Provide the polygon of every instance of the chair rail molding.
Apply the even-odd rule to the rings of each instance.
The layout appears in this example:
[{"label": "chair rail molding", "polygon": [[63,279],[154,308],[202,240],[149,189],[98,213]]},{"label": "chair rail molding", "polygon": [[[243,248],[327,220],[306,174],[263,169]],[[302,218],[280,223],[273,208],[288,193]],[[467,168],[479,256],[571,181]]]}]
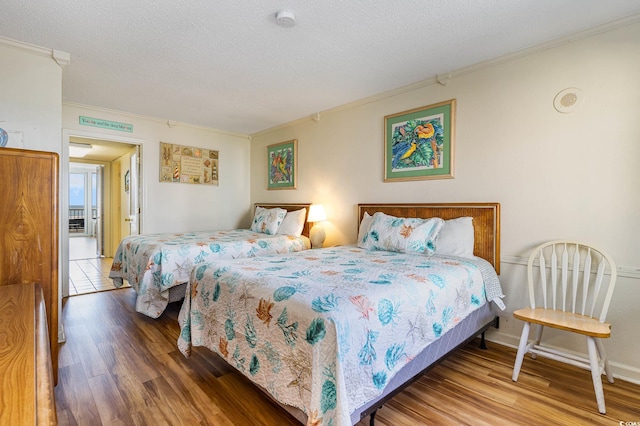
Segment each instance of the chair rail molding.
[{"label": "chair rail molding", "polygon": [[[636,279],[640,279],[640,267],[620,266],[616,267],[618,277],[622,277]],[[525,266],[526,268],[528,261],[528,257],[519,256],[503,255],[500,259],[502,263]],[[596,269],[592,267],[592,273],[596,273]],[[547,265],[547,269],[551,266]],[[581,272],[583,269],[581,266]]]}]

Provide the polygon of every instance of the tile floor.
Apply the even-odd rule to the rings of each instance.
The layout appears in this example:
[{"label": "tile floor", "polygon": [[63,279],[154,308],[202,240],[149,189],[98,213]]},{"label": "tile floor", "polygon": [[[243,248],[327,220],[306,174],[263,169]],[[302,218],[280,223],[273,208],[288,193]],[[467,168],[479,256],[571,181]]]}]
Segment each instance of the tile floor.
[{"label": "tile floor", "polygon": [[[116,289],[112,280],[108,277],[113,259],[104,257],[95,257],[95,239],[88,237],[71,237],[69,242],[70,252],[69,279],[69,296],[91,293]],[[125,281],[124,287],[129,287],[129,284]]]}]

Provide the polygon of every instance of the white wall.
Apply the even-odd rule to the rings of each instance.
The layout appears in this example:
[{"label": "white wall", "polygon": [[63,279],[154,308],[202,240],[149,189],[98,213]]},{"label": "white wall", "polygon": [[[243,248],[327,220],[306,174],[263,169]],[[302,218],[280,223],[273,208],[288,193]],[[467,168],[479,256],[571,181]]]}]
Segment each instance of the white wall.
[{"label": "white wall", "polygon": [[[62,68],[53,58],[51,50],[23,44],[0,38],[0,127],[7,131],[9,135],[8,146],[12,147],[61,153],[61,132]],[[62,294],[62,274],[59,267],[58,294]],[[62,258],[62,245],[59,244],[58,260]],[[58,312],[61,312],[61,298],[58,302]],[[64,333],[60,328],[59,337],[63,339]],[[59,314],[59,329],[63,317]],[[58,235],[61,235],[62,228],[60,224]],[[60,181],[60,189],[64,182]]]},{"label": "white wall", "polygon": [[[493,339],[514,344],[522,326],[511,318],[510,312],[524,305],[524,259],[535,245],[548,239],[574,238],[600,245],[614,257],[622,271],[608,319],[614,324],[612,338],[605,343],[616,373],[640,382],[640,341],[636,327],[640,294],[637,290],[640,267],[640,221],[636,219],[640,209],[640,127],[637,119],[640,106],[640,23],[627,26],[504,60],[455,72],[447,85],[433,84],[416,85],[410,90],[400,90],[320,114],[320,121],[302,120],[251,136],[251,201],[323,202],[330,220],[326,227],[328,245],[354,242],[356,237],[356,204],[363,202],[411,202],[496,201],[502,205],[502,281],[509,309],[499,333],[493,333]],[[383,183],[383,116],[453,98],[457,99],[455,150],[455,179]],[[267,145],[298,138],[298,189],[290,191],[266,191]],[[578,87],[585,93],[585,101],[581,108],[569,114],[561,114],[553,108],[553,99],[558,92],[569,87]],[[584,344],[556,339],[554,343],[584,353]]]},{"label": "white wall", "polygon": [[[250,175],[249,164],[250,150],[248,136],[221,132],[213,129],[178,123],[173,127],[169,127],[166,120],[71,104],[64,104],[62,109],[63,127],[68,134],[91,132],[106,140],[115,137],[124,137],[133,138],[141,142],[142,206],[142,233],[175,232],[214,229],[228,229],[237,227],[250,210]],[[219,151],[220,159],[219,186],[159,182],[159,166],[160,142],[192,146]],[[79,125],[79,115],[107,120],[133,124],[133,132],[131,133]]]},{"label": "white wall", "polygon": [[[10,136],[9,146],[61,153],[61,126],[62,68],[51,58],[51,50],[43,49],[19,44],[0,38],[0,98],[0,127],[8,131]],[[21,140],[22,146],[13,145],[12,136],[14,141]]]}]

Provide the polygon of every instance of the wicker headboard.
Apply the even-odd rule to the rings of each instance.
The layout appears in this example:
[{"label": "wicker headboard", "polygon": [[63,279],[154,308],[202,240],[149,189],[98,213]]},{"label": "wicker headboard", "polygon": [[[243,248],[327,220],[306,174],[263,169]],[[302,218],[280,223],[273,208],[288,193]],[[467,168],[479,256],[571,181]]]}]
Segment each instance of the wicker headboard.
[{"label": "wicker headboard", "polygon": [[365,212],[371,215],[377,212],[381,212],[398,217],[415,217],[422,218],[439,217],[446,220],[461,217],[472,217],[474,228],[474,254],[485,259],[493,265],[498,274],[500,273],[500,203],[455,203],[411,204],[358,204],[358,226]]},{"label": "wicker headboard", "polygon": [[255,207],[272,208],[282,208],[288,211],[294,211],[306,208],[305,224],[303,228],[302,235],[309,237],[310,226],[306,219],[307,219],[311,203],[299,203],[295,204],[287,203],[282,204],[274,203],[254,203],[254,211]]}]

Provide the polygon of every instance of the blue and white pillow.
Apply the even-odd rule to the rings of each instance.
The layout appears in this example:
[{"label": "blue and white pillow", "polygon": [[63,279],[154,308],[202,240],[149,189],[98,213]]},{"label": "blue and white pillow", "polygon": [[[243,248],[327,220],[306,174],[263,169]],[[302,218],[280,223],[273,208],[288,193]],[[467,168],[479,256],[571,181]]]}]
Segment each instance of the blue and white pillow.
[{"label": "blue and white pillow", "polygon": [[255,232],[264,233],[270,235],[275,235],[283,221],[283,220],[287,213],[286,209],[276,208],[267,209],[258,206],[256,209],[250,230]]},{"label": "blue and white pillow", "polygon": [[399,218],[379,212],[373,215],[369,231],[363,237],[363,241],[357,245],[360,247],[371,250],[381,250],[408,253],[412,253],[425,254],[429,256],[434,255],[436,248],[436,241],[438,234],[445,222],[439,218],[422,219],[418,218]]},{"label": "blue and white pillow", "polygon": [[365,212],[359,226],[357,245],[360,247],[363,247],[364,242],[367,237],[369,230],[371,225],[372,217],[368,212]]}]

